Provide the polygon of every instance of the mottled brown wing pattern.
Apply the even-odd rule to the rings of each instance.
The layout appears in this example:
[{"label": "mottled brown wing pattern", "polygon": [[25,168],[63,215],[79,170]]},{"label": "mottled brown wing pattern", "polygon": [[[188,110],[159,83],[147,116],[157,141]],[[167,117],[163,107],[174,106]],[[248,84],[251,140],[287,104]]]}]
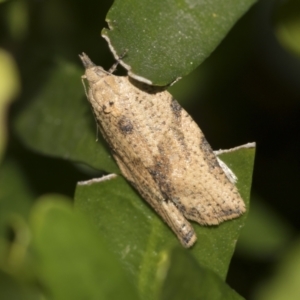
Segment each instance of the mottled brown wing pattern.
[{"label": "mottled brown wing pattern", "polygon": [[139,83],[125,77],[118,77],[107,73],[100,67],[95,66],[84,54],[81,58],[86,68],[86,73],[84,77],[88,80],[89,86],[88,96],[101,131],[111,148],[113,154],[123,174],[172,229],[185,247],[191,246],[195,242],[196,237],[192,227],[186,219],[194,220],[200,224],[214,225],[226,220],[237,217],[245,211],[245,206],[235,186],[228,179],[219,164],[212,150],[198,126],[187,113],[170,94],[162,89]]},{"label": "mottled brown wing pattern", "polygon": [[[149,204],[162,218],[170,227],[177,236],[180,241],[184,247],[189,247],[193,245],[196,240],[196,236],[194,231],[191,225],[185,218],[179,210],[172,201],[166,200],[161,197],[159,189],[157,190],[150,187],[157,186],[148,172],[147,170],[142,168],[145,172],[142,171],[141,173],[133,175],[132,171],[128,168],[126,164],[115,154],[115,158],[120,168],[122,173],[125,177]],[[137,166],[143,163],[140,161],[136,162]]]},{"label": "mottled brown wing pattern", "polygon": [[[181,242],[186,247],[190,246],[196,241],[196,236],[190,223],[184,217],[174,203],[167,198],[163,198],[161,186],[157,185],[151,173],[145,165],[153,166],[153,159],[151,151],[154,148],[149,145],[149,138],[151,138],[151,133],[154,129],[149,126],[149,121],[142,118],[139,120],[134,116],[139,116],[141,112],[131,106],[130,99],[133,95],[127,90],[127,95],[123,96],[122,101],[118,101],[120,98],[119,91],[115,86],[121,86],[123,78],[106,77],[91,87],[89,98],[93,107],[101,132],[111,147],[113,155],[119,166],[122,173],[127,179],[139,192],[142,196],[154,209],[174,231]],[[112,88],[106,93],[103,93],[103,84]],[[147,111],[153,104],[148,105],[147,99],[145,99],[146,107],[144,107]],[[143,133],[148,126],[148,136]],[[96,99],[102,99],[102,107]],[[142,161],[141,156],[146,159]],[[117,84],[114,80],[118,80]],[[123,114],[119,113],[123,110]]]}]

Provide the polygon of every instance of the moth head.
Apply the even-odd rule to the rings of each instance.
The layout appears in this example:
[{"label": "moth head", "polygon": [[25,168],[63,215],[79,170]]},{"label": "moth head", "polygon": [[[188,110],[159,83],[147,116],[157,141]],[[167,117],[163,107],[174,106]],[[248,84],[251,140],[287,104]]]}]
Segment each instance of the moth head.
[{"label": "moth head", "polygon": [[85,74],[84,78],[86,78],[89,83],[96,83],[100,78],[108,75],[108,71],[107,73],[102,67],[98,66],[95,65],[85,53],[82,53],[82,55],[79,55],[80,58],[86,70],[85,69]]},{"label": "moth head", "polygon": [[107,72],[101,67],[99,66],[95,66],[93,67],[87,68],[85,72],[85,77],[89,83],[94,83],[98,82],[101,78],[107,76]]}]

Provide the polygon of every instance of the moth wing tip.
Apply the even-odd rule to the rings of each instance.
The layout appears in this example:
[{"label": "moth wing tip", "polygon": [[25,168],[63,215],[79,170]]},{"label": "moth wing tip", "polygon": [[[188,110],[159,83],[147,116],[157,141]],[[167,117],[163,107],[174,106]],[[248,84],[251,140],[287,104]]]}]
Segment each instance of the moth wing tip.
[{"label": "moth wing tip", "polygon": [[182,244],[185,248],[190,248],[194,245],[197,240],[196,233],[195,235],[194,230],[187,239],[187,237],[183,238],[180,238],[180,240]]}]

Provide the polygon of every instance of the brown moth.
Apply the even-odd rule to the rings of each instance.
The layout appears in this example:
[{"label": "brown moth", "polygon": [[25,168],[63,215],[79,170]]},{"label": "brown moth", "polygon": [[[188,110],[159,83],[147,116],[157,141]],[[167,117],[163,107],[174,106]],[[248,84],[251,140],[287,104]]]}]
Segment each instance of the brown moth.
[{"label": "brown moth", "polygon": [[192,220],[202,225],[216,225],[224,221],[238,217],[245,212],[245,205],[230,177],[223,171],[218,160],[200,129],[190,116],[165,89],[144,84],[127,77],[116,76],[93,63],[84,52],[80,57],[86,70],[83,77],[89,84],[87,95],[88,99],[91,104],[101,133],[110,146],[112,153],[124,176],[172,229],[184,247],[191,247],[197,239],[194,230],[188,220]]}]

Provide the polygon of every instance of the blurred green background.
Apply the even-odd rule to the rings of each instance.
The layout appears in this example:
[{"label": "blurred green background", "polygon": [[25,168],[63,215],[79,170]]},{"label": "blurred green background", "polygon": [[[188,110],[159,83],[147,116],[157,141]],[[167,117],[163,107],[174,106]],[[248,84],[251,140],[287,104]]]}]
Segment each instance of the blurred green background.
[{"label": "blurred green background", "polygon": [[[213,54],[196,70],[168,89],[174,96],[195,119],[214,149],[225,149],[253,141],[257,143],[250,213],[231,264],[227,280],[230,286],[247,299],[300,299],[300,253],[299,242],[300,212],[298,185],[299,180],[300,126],[300,8],[299,1],[281,1],[261,0],[237,23]],[[19,112],[42,88],[54,63],[63,59],[81,66],[77,55],[84,51],[98,64],[107,69],[115,62],[105,40],[99,36],[101,29],[106,26],[105,16],[113,1],[74,1],[62,0],[40,1],[11,0],[0,2],[0,58],[0,70],[2,86],[12,88],[3,97],[6,101],[0,102],[0,113],[6,122],[1,124],[0,146],[3,154],[0,176],[0,194],[4,183],[10,187],[13,195],[17,178],[22,178],[23,189],[34,198],[47,193],[59,193],[72,198],[76,182],[91,177],[84,170],[62,159],[48,157],[24,147],[15,129],[14,121]],[[9,165],[17,166],[15,173],[9,175]],[[29,210],[24,203],[17,203],[19,209]],[[120,69],[119,74],[126,73]]]}]

